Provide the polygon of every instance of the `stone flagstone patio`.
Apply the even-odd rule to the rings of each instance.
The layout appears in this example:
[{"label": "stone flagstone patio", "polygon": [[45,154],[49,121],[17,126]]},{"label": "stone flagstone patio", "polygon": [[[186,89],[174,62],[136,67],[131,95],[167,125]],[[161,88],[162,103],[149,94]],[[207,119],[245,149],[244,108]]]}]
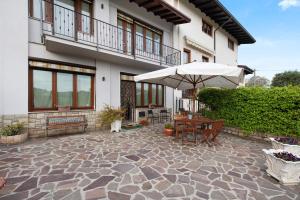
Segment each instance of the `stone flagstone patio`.
[{"label": "stone flagstone patio", "polygon": [[60,199],[73,200],[88,199],[135,200],[152,199],[156,200],[165,199],[182,199],[186,200],[207,199],[240,199],[259,200],[270,199],[275,200],[296,199],[300,200],[300,186],[282,186],[275,180],[267,176],[265,172],[265,162],[262,152],[262,148],[270,148],[270,144],[241,138],[229,135],[221,134],[219,138],[223,146],[209,147],[205,144],[197,146],[183,146],[162,135],[162,125],[158,125],[115,134],[95,132],[95,133],[30,140],[23,144],[14,146],[0,145],[0,176],[5,177],[7,181],[6,185],[0,192],[0,200],[29,199]]}]

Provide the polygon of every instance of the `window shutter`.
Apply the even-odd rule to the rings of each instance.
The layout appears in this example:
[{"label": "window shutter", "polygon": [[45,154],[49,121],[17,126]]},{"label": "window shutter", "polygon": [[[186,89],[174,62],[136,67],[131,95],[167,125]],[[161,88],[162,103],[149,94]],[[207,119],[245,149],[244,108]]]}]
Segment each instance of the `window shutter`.
[{"label": "window shutter", "polygon": [[45,21],[49,23],[53,23],[53,0],[45,0]]}]

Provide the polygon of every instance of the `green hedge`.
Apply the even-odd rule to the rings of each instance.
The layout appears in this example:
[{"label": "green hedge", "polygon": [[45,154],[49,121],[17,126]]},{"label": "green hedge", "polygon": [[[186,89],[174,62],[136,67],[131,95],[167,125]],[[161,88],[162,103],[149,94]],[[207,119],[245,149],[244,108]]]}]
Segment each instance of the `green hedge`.
[{"label": "green hedge", "polygon": [[257,132],[278,135],[300,136],[300,87],[291,87],[283,87],[263,88],[257,87],[233,89],[234,90],[226,89],[204,89],[198,93],[198,99],[207,105],[211,109],[205,111],[205,115],[212,118],[224,119],[227,126],[239,127],[249,133]]}]

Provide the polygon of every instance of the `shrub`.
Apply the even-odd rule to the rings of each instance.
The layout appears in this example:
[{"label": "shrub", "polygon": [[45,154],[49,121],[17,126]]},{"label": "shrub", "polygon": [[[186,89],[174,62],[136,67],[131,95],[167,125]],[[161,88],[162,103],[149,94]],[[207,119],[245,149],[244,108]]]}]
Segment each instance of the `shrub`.
[{"label": "shrub", "polygon": [[287,87],[281,87],[265,88],[257,87],[233,89],[234,90],[226,89],[203,89],[198,95],[199,100],[210,107],[210,110],[205,110],[204,115],[205,115],[214,119],[224,119],[227,126],[239,127],[249,133],[255,132],[270,133],[275,135],[300,136],[300,87],[294,87],[291,86]]},{"label": "shrub", "polygon": [[15,123],[17,124],[9,125],[8,125],[0,130],[0,135],[5,136],[13,136],[22,134],[22,130],[24,129],[24,124],[22,123]]},{"label": "shrub", "polygon": [[107,105],[105,105],[104,109],[101,111],[99,115],[101,124],[103,126],[107,126],[111,124],[113,122],[117,120],[122,120],[125,112],[124,110],[119,108],[117,109],[115,109]]},{"label": "shrub", "polygon": [[281,86],[279,87],[291,85],[296,86],[300,86],[300,72],[298,71],[287,71],[285,72],[276,74],[273,79],[272,82],[272,86]]}]

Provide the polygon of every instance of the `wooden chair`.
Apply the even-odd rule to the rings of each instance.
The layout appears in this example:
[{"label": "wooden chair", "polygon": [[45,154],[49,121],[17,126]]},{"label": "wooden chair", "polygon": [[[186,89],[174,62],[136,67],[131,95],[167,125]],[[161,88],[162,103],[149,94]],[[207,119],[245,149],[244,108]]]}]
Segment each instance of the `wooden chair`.
[{"label": "wooden chair", "polygon": [[210,123],[206,123],[203,128],[202,131],[203,135],[202,133],[202,140],[199,142],[203,143],[204,143],[204,142],[208,144],[208,146],[211,146],[210,142],[209,144],[209,139],[213,131],[212,128],[212,124]]},{"label": "wooden chair", "polygon": [[207,124],[205,128],[202,130],[203,134],[203,140],[202,138],[201,143],[205,142],[210,146],[212,145],[208,142],[212,142],[216,144],[220,144],[216,139],[219,134],[222,130],[224,126],[224,120],[218,120]]},{"label": "wooden chair", "polygon": [[[182,130],[182,134],[181,141],[182,144],[193,143],[191,144],[197,145],[197,129],[195,121],[187,121],[189,120],[185,121],[185,126]],[[189,140],[189,135],[193,136],[192,137],[192,140]]]},{"label": "wooden chair", "polygon": [[174,139],[179,139],[179,137],[182,133],[184,128],[185,128],[185,122],[183,121],[177,121],[175,124],[175,135],[176,133],[175,137],[177,137]]},{"label": "wooden chair", "polygon": [[215,121],[212,123],[213,127],[213,131],[211,141],[216,144],[219,144],[220,146],[220,142],[218,140],[217,142],[217,137],[222,131],[224,127],[224,120],[219,120]]}]

